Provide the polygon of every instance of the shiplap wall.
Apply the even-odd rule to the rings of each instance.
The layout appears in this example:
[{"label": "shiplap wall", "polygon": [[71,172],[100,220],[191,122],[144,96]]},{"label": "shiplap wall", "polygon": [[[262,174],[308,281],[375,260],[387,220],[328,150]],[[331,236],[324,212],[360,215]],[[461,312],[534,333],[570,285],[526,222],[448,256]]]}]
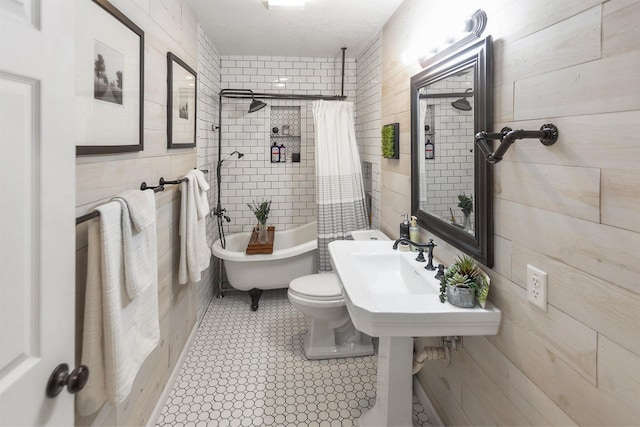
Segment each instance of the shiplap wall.
[{"label": "shiplap wall", "polygon": [[371,210],[370,215],[372,228],[378,228],[380,219],[380,193],[381,185],[380,181],[381,145],[381,101],[382,91],[381,87],[382,73],[381,55],[382,45],[382,35],[380,31],[374,37],[367,48],[356,58],[356,106],[355,131],[361,161],[370,163],[371,175]]},{"label": "shiplap wall", "polygon": [[[468,13],[479,7],[485,10],[490,20],[485,34],[494,36],[495,102],[493,132],[505,127],[535,129],[550,121],[560,128],[560,138],[553,147],[544,147],[535,140],[515,142],[501,163],[494,166],[496,264],[489,272],[492,286],[489,297],[504,313],[498,336],[465,338],[463,348],[454,355],[451,368],[441,361],[432,361],[417,375],[446,425],[640,425],[640,288],[638,284],[640,240],[640,174],[637,165],[640,160],[640,37],[637,32],[640,19],[640,0],[497,0],[473,3]],[[401,160],[382,160],[382,230],[393,236],[397,234],[398,215],[410,208],[410,141],[409,78],[421,69],[416,65],[402,65],[400,54],[422,27],[433,25],[447,5],[419,0],[406,0],[383,30],[383,122],[401,122]],[[526,264],[543,269],[548,275],[548,313],[542,312],[526,301]],[[436,257],[449,264],[456,254],[456,250],[437,239]],[[421,339],[425,345],[433,339]],[[423,229],[422,238],[430,237]]]},{"label": "shiplap wall", "polygon": [[[211,116],[216,113],[201,103],[199,113],[198,149],[166,149],[167,52],[171,51],[196,70],[203,70],[198,61],[199,39],[197,19],[182,0],[156,0],[132,2],[128,0],[110,0],[113,5],[145,31],[144,152],[97,156],[83,156],[77,158],[76,212],[78,216],[105,202],[118,193],[138,188],[143,180],[150,185],[157,185],[159,178],[174,179],[183,176],[189,169],[214,162],[204,143],[210,137],[201,131],[209,124],[202,124],[203,110]],[[198,305],[202,314],[206,301],[196,300],[211,298],[210,272],[204,272],[201,283],[179,285],[177,281],[177,269],[179,254],[179,242],[178,227],[180,196],[177,186],[167,186],[165,191],[156,194],[157,214],[160,343],[145,361],[134,382],[131,393],[125,401],[116,407],[107,404],[93,416],[76,418],[76,425],[145,425],[152,412],[196,322]],[[76,264],[77,292],[76,320],[76,345],[78,364],[82,345],[83,320],[87,246],[87,223],[77,226]],[[209,70],[203,73],[216,92],[219,81],[219,65],[216,69],[215,58],[210,58]],[[209,46],[208,53],[215,56],[215,49]]]}]

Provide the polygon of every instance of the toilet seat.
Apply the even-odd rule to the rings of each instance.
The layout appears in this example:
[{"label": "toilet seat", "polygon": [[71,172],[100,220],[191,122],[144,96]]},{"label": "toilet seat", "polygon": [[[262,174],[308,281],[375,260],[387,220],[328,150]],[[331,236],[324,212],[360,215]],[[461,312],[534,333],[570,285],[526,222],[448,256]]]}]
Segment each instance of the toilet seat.
[{"label": "toilet seat", "polygon": [[289,293],[301,299],[309,301],[329,301],[333,302],[344,301],[338,277],[335,273],[328,273],[326,274],[315,274],[301,277],[293,280],[289,286]]}]

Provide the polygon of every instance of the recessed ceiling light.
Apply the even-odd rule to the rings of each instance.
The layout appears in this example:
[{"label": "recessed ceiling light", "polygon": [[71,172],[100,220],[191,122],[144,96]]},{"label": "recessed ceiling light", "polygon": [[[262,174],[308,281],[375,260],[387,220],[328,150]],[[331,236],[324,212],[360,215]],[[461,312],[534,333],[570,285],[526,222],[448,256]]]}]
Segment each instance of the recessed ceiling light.
[{"label": "recessed ceiling light", "polygon": [[280,9],[299,10],[303,10],[305,5],[305,0],[268,0],[268,9]]}]

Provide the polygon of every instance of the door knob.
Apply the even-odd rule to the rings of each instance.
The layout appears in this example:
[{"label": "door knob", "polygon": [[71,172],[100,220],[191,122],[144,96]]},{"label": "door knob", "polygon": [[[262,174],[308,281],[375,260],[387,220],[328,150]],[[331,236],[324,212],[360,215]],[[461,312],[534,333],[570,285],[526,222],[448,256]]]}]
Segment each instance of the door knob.
[{"label": "door knob", "polygon": [[62,363],[55,368],[48,381],[46,389],[46,395],[50,398],[56,397],[62,390],[66,386],[69,393],[74,394],[83,389],[88,381],[89,375],[89,370],[87,366],[81,365],[69,372],[69,367],[66,363]]}]

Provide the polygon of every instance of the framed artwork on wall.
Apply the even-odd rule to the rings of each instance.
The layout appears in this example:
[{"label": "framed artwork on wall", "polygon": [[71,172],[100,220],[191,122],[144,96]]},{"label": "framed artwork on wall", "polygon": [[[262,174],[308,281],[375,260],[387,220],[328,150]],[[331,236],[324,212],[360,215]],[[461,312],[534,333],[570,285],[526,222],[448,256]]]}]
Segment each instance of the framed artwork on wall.
[{"label": "framed artwork on wall", "polygon": [[167,92],[168,96],[167,103],[167,146],[169,149],[176,148],[190,148],[196,146],[196,103],[197,77],[196,72],[183,61],[171,52],[167,52],[167,57],[168,71],[167,76],[168,88]]},{"label": "framed artwork on wall", "polygon": [[77,6],[76,33],[76,155],[93,155],[139,151],[143,150],[144,63],[144,32],[121,12],[106,0],[80,1]]}]

